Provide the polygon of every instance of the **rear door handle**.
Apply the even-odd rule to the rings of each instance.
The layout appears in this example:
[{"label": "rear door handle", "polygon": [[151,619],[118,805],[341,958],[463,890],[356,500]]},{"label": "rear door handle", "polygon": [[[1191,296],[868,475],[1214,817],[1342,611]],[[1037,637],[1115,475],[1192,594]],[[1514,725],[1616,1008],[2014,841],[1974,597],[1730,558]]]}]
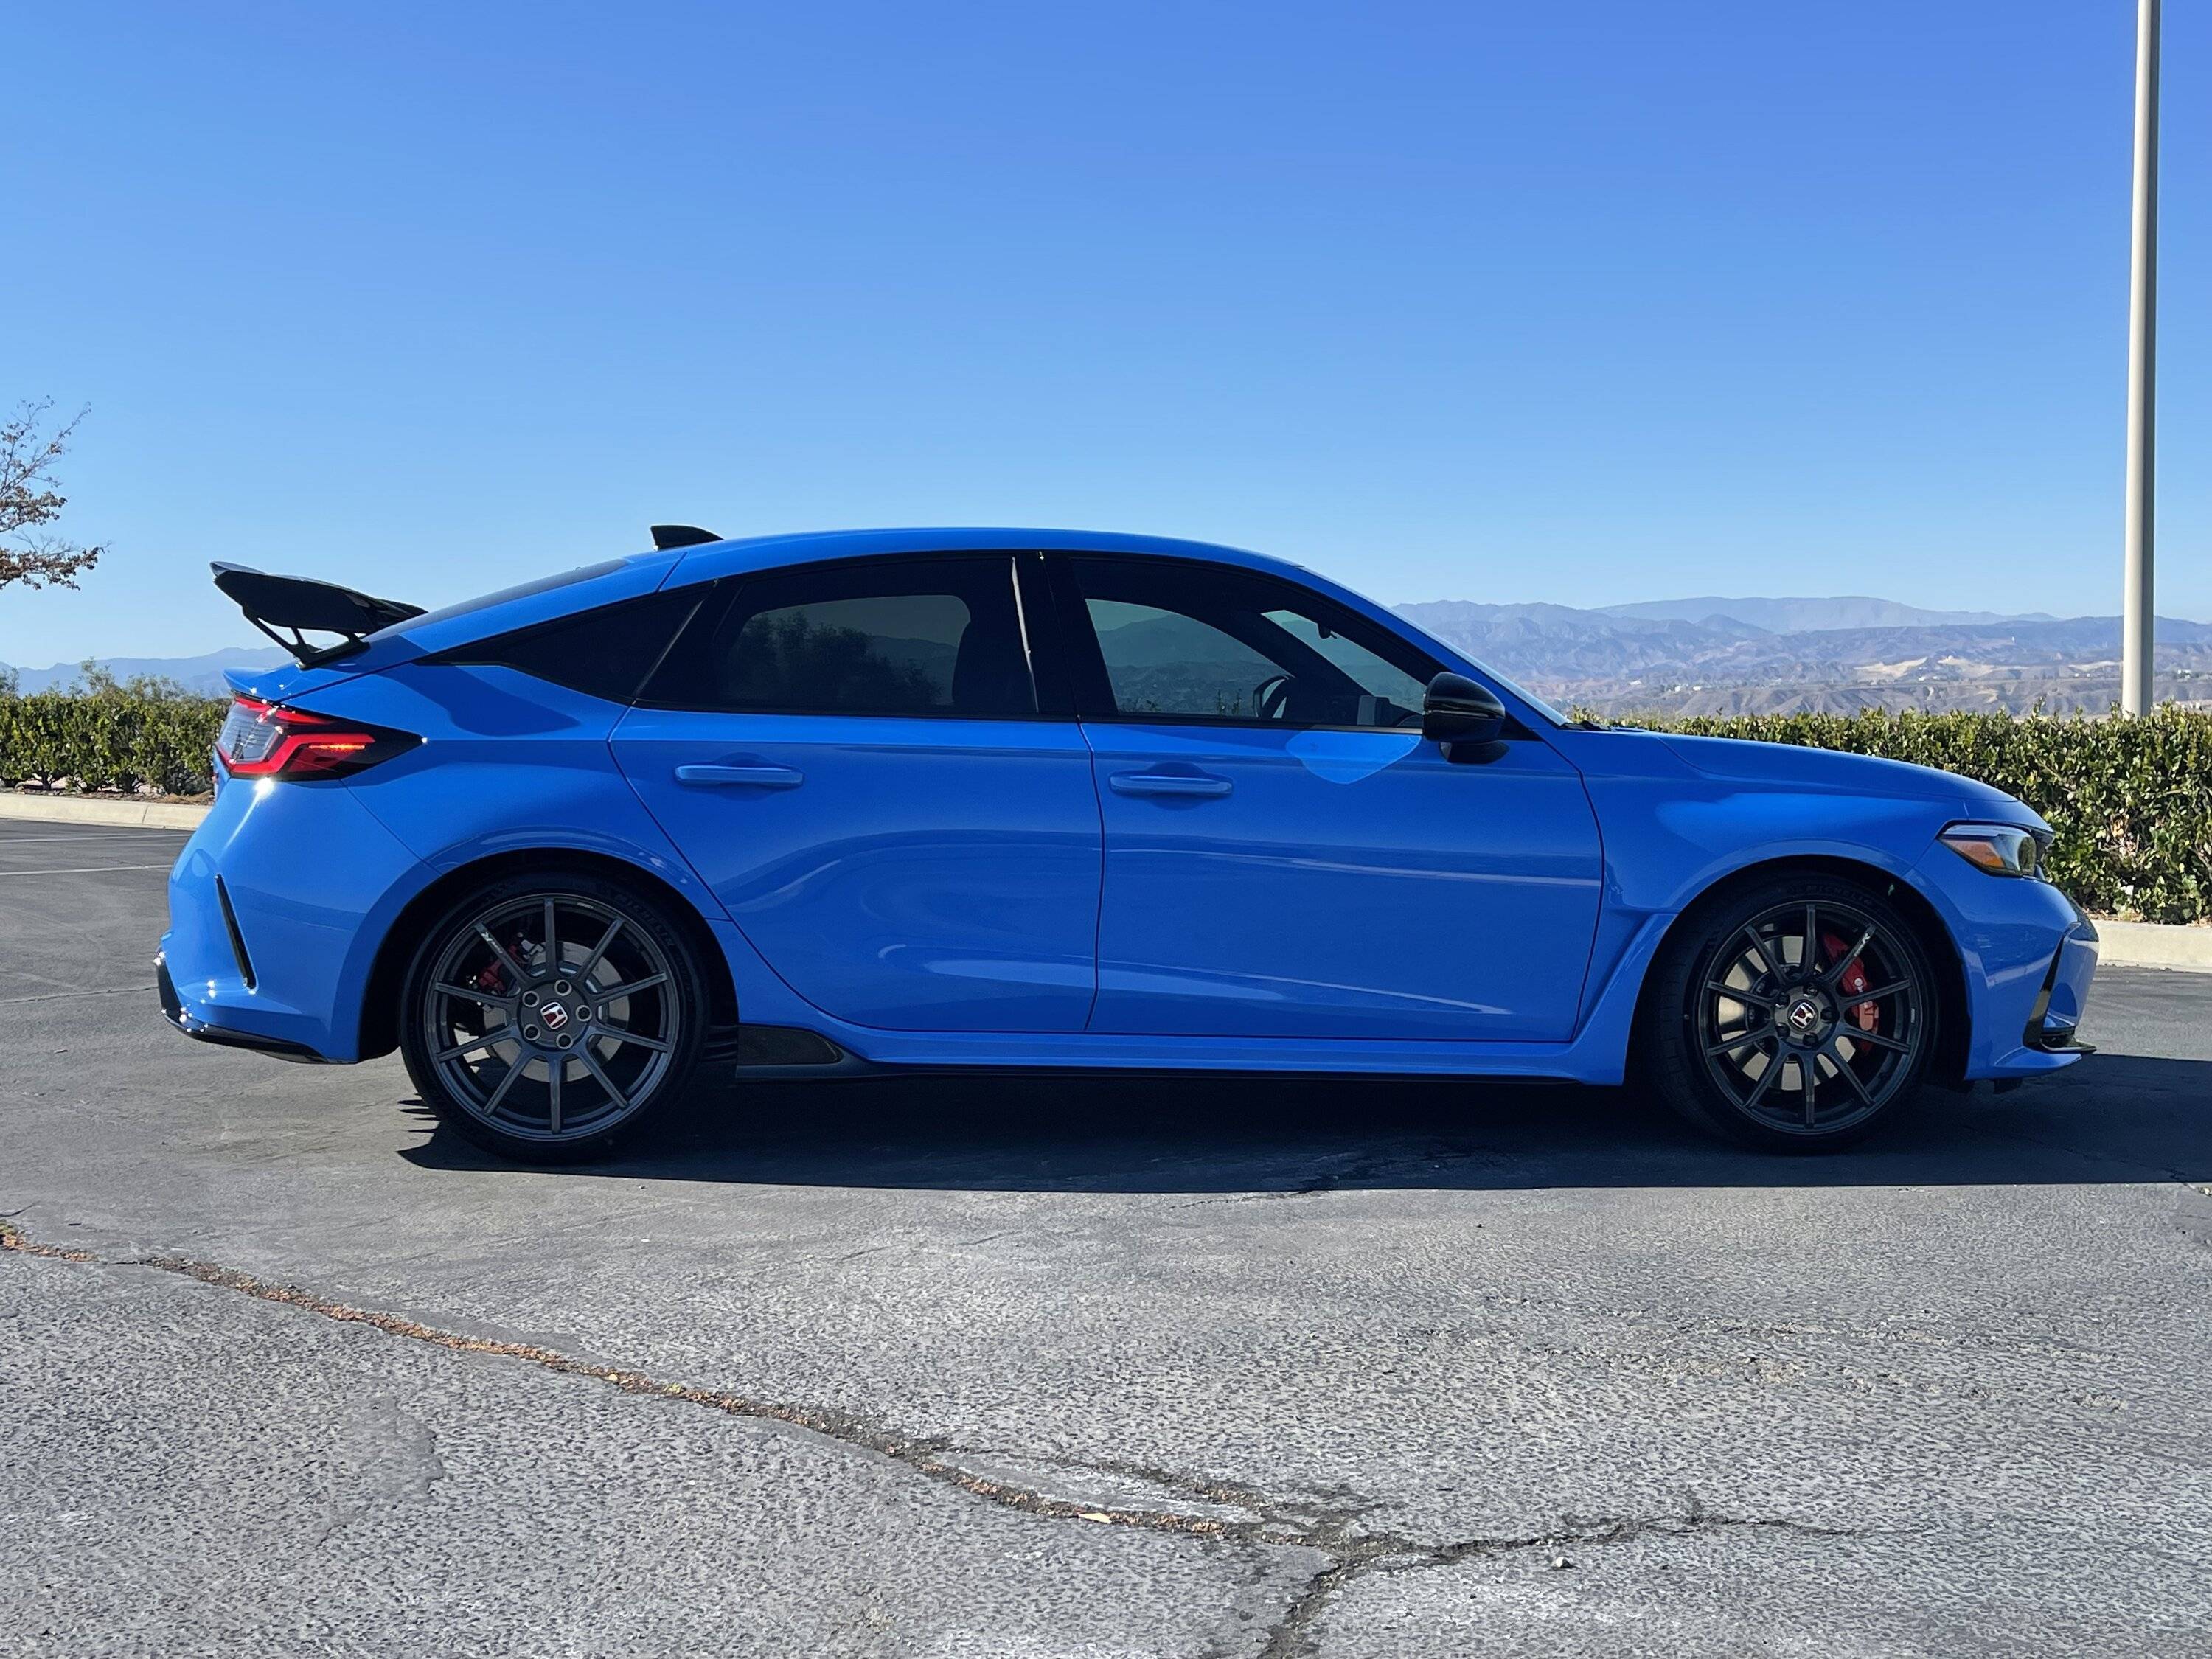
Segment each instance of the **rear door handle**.
[{"label": "rear door handle", "polygon": [[693,787],[747,787],[773,789],[787,789],[798,787],[804,782],[804,774],[796,769],[768,763],[738,764],[687,764],[677,766],[674,775],[679,783]]},{"label": "rear door handle", "polygon": [[1230,795],[1233,787],[1231,780],[1200,772],[1169,772],[1138,771],[1109,775],[1109,785],[1117,794],[1145,796],[1218,797]]}]

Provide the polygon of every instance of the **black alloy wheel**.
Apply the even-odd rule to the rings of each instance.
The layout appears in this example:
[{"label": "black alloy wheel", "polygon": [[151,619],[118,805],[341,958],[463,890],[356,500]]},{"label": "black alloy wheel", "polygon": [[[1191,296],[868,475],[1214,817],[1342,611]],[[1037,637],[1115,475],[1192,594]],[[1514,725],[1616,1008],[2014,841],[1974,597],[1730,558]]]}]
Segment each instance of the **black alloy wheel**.
[{"label": "black alloy wheel", "polygon": [[684,934],[649,899],[595,875],[580,872],[556,877],[507,878],[470,896],[429,929],[415,955],[404,994],[401,1045],[411,1079],[442,1121],[479,1144],[533,1162],[597,1155],[684,1086],[696,1062],[707,1017],[699,967]]},{"label": "black alloy wheel", "polygon": [[1933,1047],[1937,1012],[1932,969],[1915,930],[1885,895],[1852,881],[1813,875],[1771,880],[1701,909],[1677,928],[1654,968],[1654,993],[1643,1032],[1649,1078],[1673,1107],[1697,1123],[1749,1144],[1789,1150],[1829,1149],[1854,1142],[1917,1091]]}]

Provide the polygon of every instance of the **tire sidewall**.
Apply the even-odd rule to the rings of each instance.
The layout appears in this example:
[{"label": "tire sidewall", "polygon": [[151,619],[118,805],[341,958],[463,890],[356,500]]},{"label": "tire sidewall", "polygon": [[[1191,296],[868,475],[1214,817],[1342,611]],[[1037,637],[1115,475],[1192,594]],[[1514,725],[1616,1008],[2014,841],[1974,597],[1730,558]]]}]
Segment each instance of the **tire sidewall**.
[{"label": "tire sidewall", "polygon": [[[398,1018],[401,1054],[410,1079],[441,1121],[466,1138],[508,1158],[538,1163],[568,1163],[600,1157],[656,1117],[689,1086],[703,1043],[709,1012],[706,984],[696,948],[663,905],[635,887],[591,871],[556,867],[502,877],[469,890],[441,911],[417,942],[404,978]],[[580,896],[617,908],[650,934],[668,960],[682,1015],[668,1068],[647,1100],[616,1126],[573,1140],[550,1142],[506,1133],[471,1111],[446,1087],[434,1063],[422,1013],[430,975],[456,929],[488,908],[526,897],[555,893]]]},{"label": "tire sidewall", "polygon": [[[1832,1151],[1855,1144],[1893,1121],[1917,1098],[1940,1038],[1941,999],[1933,962],[1912,921],[1878,888],[1835,875],[1784,873],[1742,884],[1696,907],[1670,935],[1653,968],[1652,991],[1641,1026],[1644,1078],[1675,1111],[1704,1129],[1763,1150],[1806,1153]],[[1845,1127],[1808,1134],[1784,1132],[1751,1117],[1724,1095],[1706,1069],[1698,1034],[1695,997],[1717,951],[1730,937],[1759,916],[1779,906],[1808,901],[1853,906],[1880,923],[1896,942],[1920,991],[1921,1037],[1904,1077],[1878,1110]]]}]

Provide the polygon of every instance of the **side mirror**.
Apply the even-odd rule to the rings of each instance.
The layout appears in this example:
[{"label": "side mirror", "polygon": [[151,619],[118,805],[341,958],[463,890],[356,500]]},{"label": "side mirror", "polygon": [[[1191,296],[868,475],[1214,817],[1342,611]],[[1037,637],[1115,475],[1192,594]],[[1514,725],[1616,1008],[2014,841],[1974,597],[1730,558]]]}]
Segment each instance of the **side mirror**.
[{"label": "side mirror", "polygon": [[1489,689],[1462,675],[1442,671],[1428,684],[1424,700],[1422,729],[1424,738],[1448,744],[1462,743],[1480,746],[1498,741],[1508,716],[1503,704]]}]

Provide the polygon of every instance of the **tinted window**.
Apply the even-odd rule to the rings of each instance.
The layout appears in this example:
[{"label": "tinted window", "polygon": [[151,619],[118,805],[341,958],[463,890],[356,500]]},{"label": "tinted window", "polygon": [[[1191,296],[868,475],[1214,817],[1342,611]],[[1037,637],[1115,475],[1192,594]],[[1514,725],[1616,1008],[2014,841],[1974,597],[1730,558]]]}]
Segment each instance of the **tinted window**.
[{"label": "tinted window", "polygon": [[1382,727],[1418,725],[1425,684],[1435,669],[1402,641],[1296,586],[1235,571],[1169,562],[1077,558],[1068,561],[1097,638],[1112,712],[1127,716],[1266,721],[1308,726]]},{"label": "tinted window", "polygon": [[510,601],[551,591],[620,570],[627,561],[616,559],[547,575],[425,612],[369,636],[373,639],[404,633],[428,624],[441,623]]},{"label": "tinted window", "polygon": [[1003,557],[979,556],[824,567],[744,580],[727,609],[712,626],[696,625],[651,690],[655,703],[728,711],[1013,717],[1034,714],[1036,708],[1009,560]]},{"label": "tinted window", "polygon": [[695,586],[594,609],[449,652],[438,659],[454,663],[498,664],[597,696],[623,702],[631,701],[704,596],[707,589]]}]

